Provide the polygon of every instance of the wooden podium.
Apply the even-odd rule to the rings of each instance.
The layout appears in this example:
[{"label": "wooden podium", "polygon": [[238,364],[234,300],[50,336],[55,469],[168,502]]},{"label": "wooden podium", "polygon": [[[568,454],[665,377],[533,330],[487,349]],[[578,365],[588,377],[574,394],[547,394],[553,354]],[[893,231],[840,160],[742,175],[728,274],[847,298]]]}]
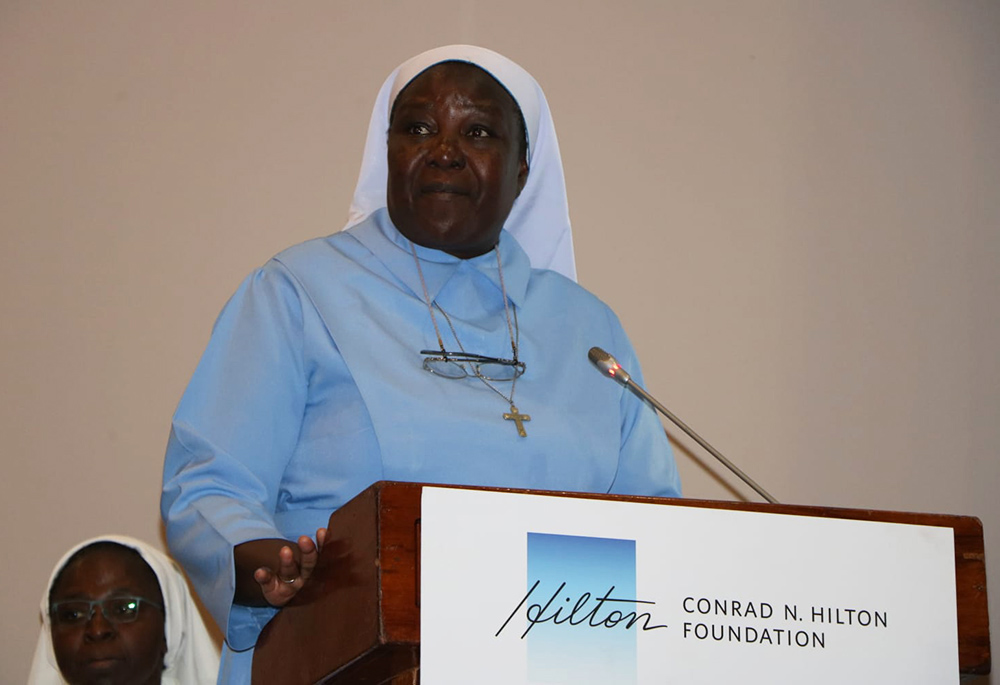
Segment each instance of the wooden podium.
[{"label": "wooden podium", "polygon": [[[253,682],[271,684],[326,683],[340,685],[409,685],[417,683],[420,637],[419,593],[421,492],[424,484],[377,482],[330,516],[328,540],[313,578],[303,591],[264,628],[257,644],[253,665]],[[991,666],[983,529],[976,517],[801,506],[515,490],[502,490],[554,496],[639,502],[670,506],[696,507],[947,527],[954,528],[960,674],[964,677],[989,674]]]}]

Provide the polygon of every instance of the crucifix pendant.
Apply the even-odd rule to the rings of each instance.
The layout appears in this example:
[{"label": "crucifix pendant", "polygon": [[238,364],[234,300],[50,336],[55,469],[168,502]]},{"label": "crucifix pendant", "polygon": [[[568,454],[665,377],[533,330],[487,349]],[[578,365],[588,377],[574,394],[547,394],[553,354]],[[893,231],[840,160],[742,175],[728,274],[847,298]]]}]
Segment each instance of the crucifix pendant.
[{"label": "crucifix pendant", "polygon": [[511,412],[502,414],[505,420],[511,420],[515,422],[519,436],[522,437],[528,437],[527,436],[523,423],[531,420],[530,415],[520,413],[515,405],[512,402],[510,406]]}]

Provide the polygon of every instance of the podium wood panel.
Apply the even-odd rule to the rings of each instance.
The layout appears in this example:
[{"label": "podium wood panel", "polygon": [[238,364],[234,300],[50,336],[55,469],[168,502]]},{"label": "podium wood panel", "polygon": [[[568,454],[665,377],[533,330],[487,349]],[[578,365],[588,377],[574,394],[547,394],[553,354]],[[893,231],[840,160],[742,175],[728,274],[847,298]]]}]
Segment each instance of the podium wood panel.
[{"label": "podium wood panel", "polygon": [[[321,683],[332,685],[383,685],[416,682],[414,674],[419,665],[419,533],[421,492],[425,484],[379,482],[362,492],[330,517],[328,539],[312,580],[263,630],[257,644],[253,665],[253,682],[271,685]],[[976,517],[792,505],[637,497],[483,488],[507,492],[808,516],[949,527],[954,529],[960,673],[963,677],[988,674],[991,666],[983,526]]]}]

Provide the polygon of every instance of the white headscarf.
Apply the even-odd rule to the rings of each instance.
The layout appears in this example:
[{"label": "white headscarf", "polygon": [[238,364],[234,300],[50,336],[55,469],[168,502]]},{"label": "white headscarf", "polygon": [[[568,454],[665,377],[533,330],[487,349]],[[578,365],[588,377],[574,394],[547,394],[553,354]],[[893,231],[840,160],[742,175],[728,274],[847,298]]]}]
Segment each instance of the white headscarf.
[{"label": "white headscarf", "polygon": [[576,271],[562,162],[552,118],[542,89],[531,75],[514,62],[488,49],[466,45],[452,45],[427,51],[403,63],[390,74],[379,91],[372,114],[358,182],[345,228],[355,225],[377,210],[386,206],[387,166],[387,135],[390,111],[397,95],[412,79],[431,66],[446,61],[461,61],[471,63],[487,71],[511,93],[521,110],[528,133],[529,176],[524,188],[514,204],[504,226],[518,241],[527,254],[533,268],[552,269],[576,281]]},{"label": "white headscarf", "polygon": [[217,681],[219,662],[219,654],[193,601],[185,579],[175,562],[158,550],[139,540],[122,536],[102,536],[82,542],[68,551],[55,566],[41,600],[42,625],[27,685],[66,685],[57,664],[53,647],[49,614],[49,594],[58,574],[74,553],[97,542],[111,542],[136,550],[151,568],[157,577],[164,600],[165,630],[167,646],[161,683],[168,685],[209,684]]}]

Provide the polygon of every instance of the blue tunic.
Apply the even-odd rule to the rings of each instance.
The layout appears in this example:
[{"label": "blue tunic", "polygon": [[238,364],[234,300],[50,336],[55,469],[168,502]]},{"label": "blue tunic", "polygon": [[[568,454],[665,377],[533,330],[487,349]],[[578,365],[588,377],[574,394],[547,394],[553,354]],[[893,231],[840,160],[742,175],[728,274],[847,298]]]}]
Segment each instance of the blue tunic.
[{"label": "blue tunic", "polygon": [[[509,404],[477,378],[446,379],[424,371],[419,350],[439,348],[409,243],[392,225],[384,208],[355,228],[287,249],[248,277],[220,314],[207,348],[175,413],[166,456],[161,507],[171,552],[182,563],[202,599],[227,634],[220,682],[248,682],[254,642],[275,610],[234,605],[233,546],[253,539],[313,535],[333,511],[378,479],[679,497],[679,477],[665,432],[651,408],[592,367],[586,353],[595,344],[612,353],[642,382],[635,354],[614,312],[587,291],[554,271],[533,270],[517,241],[504,231],[499,243],[504,282],[519,323],[519,356],[527,368],[515,387],[514,404],[531,418],[523,438],[503,416]],[[448,314],[465,351],[509,359],[510,341],[495,253],[466,260],[416,245],[430,298]],[[436,312],[446,349],[460,349],[442,314]],[[510,382],[495,385],[508,396]]]}]

